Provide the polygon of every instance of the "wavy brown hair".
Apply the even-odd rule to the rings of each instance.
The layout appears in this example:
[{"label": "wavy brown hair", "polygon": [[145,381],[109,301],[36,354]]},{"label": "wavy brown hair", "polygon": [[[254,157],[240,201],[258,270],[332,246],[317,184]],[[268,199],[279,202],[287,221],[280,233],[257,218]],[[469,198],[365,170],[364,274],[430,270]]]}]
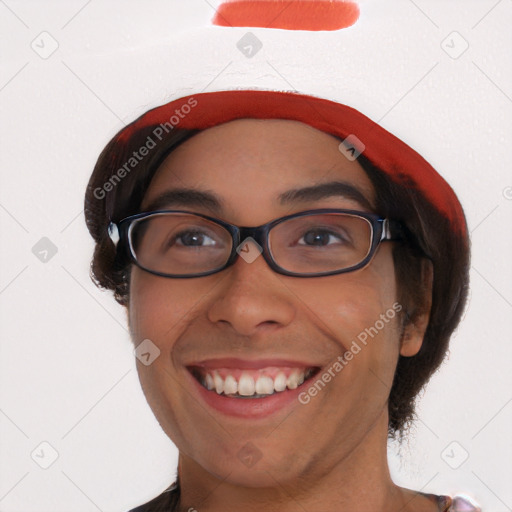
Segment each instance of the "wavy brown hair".
[{"label": "wavy brown hair", "polygon": [[[421,349],[414,357],[399,357],[388,401],[389,419],[388,436],[402,438],[414,418],[415,398],[442,362],[447,352],[449,340],[461,317],[467,297],[469,277],[469,242],[467,234],[454,230],[452,225],[417,189],[414,182],[396,169],[393,180],[361,154],[358,160],[373,183],[377,196],[377,210],[380,215],[401,221],[406,235],[403,241],[394,244],[393,257],[397,279],[398,299],[402,307],[402,328],[430,309],[430,318]],[[110,222],[118,222],[125,217],[138,213],[146,191],[156,170],[168,154],[179,145],[197,133],[193,130],[175,129],[158,142],[154,141],[154,126],[150,126],[122,139],[117,135],[109,142],[100,155],[90,178],[85,196],[85,217],[88,229],[95,241],[95,248],[91,266],[91,277],[97,286],[113,291],[115,299],[123,306],[128,306],[130,295],[130,275],[131,263],[123,251],[116,248],[109,237],[107,229]],[[138,149],[146,145],[150,137],[155,143],[144,158],[130,160]],[[431,264],[433,271],[433,284],[431,297],[429,287],[425,285],[425,269]],[[127,167],[126,162],[132,162],[133,168]]]}]

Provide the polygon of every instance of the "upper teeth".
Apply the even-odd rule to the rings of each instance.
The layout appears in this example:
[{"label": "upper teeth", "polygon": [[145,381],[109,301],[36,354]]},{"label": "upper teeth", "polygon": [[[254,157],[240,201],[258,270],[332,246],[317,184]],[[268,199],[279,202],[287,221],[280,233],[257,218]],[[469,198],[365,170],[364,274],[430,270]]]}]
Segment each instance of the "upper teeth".
[{"label": "upper teeth", "polygon": [[254,378],[248,371],[241,371],[238,380],[230,373],[223,372],[225,375],[224,379],[217,370],[208,370],[200,378],[201,383],[209,390],[214,390],[219,394],[247,396],[262,395],[267,395],[283,391],[287,388],[290,389],[295,389],[304,382],[305,378],[309,377],[313,370],[296,368],[291,370],[287,378],[285,371],[279,371],[274,378],[265,373],[264,369],[260,370],[260,374]]}]

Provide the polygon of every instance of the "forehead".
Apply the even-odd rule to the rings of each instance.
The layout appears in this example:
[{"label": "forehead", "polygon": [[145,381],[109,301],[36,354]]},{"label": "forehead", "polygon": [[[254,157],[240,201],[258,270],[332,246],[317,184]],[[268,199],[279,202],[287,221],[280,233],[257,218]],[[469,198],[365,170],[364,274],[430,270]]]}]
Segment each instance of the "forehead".
[{"label": "forehead", "polygon": [[[375,200],[375,192],[372,183],[358,162],[348,160],[338,148],[340,139],[297,121],[240,119],[205,130],[185,142],[173,151],[158,168],[143,201],[143,210],[164,192],[175,189],[192,189],[210,193],[219,198],[223,211],[230,215],[241,209],[273,208],[277,210],[285,194],[295,190],[339,182],[351,187],[368,201],[364,209],[370,209]],[[357,193],[350,198],[353,204]]]}]

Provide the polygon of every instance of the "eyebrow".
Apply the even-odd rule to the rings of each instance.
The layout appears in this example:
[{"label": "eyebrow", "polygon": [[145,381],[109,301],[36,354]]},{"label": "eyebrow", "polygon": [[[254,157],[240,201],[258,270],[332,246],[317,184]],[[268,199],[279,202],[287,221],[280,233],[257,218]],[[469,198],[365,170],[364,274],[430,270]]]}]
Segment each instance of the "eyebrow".
[{"label": "eyebrow", "polygon": [[[280,194],[277,199],[280,205],[288,205],[292,204],[310,202],[333,197],[341,197],[355,201],[368,210],[373,210],[371,203],[358,188],[348,183],[337,181],[332,181],[307,187],[288,190]],[[223,209],[223,202],[219,196],[212,192],[199,190],[190,188],[177,188],[166,191],[159,195],[146,206],[145,211],[153,211],[163,209],[169,207],[193,207],[204,208],[218,215]]]},{"label": "eyebrow", "polygon": [[358,202],[360,205],[369,210],[373,209],[371,203],[359,189],[349,183],[337,181],[333,181],[307,187],[295,189],[284,192],[278,196],[279,202],[283,205],[300,202],[309,202],[332,197],[340,197]]}]

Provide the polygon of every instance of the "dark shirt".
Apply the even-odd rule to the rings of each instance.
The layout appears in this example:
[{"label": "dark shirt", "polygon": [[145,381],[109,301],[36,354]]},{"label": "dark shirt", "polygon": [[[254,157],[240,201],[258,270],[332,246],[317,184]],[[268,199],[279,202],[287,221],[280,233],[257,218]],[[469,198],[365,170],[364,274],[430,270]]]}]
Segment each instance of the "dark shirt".
[{"label": "dark shirt", "polygon": [[176,511],[180,493],[176,482],[175,482],[159,495],[152,500],[131,510],[130,512],[171,512]]}]

